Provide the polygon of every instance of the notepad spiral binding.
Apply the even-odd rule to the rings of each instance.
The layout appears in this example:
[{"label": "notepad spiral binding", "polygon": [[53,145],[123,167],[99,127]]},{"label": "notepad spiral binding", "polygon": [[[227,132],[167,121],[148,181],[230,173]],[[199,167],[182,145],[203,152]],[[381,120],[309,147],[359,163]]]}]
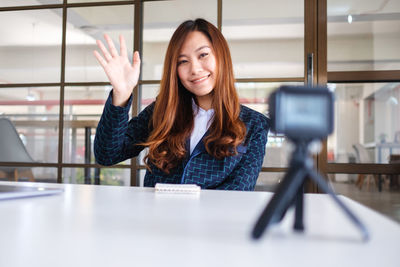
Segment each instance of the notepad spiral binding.
[{"label": "notepad spiral binding", "polygon": [[201,187],[197,185],[193,184],[171,184],[157,183],[155,186],[155,191],[157,192],[161,192],[180,193],[197,193],[201,191]]}]

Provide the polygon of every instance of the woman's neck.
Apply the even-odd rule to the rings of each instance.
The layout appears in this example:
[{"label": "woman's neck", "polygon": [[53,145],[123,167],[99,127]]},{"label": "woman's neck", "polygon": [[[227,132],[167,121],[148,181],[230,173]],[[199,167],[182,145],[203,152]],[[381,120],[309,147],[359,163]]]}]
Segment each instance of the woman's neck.
[{"label": "woman's neck", "polygon": [[196,96],[197,102],[199,107],[206,111],[212,108],[212,96],[210,93],[209,95],[201,96]]}]

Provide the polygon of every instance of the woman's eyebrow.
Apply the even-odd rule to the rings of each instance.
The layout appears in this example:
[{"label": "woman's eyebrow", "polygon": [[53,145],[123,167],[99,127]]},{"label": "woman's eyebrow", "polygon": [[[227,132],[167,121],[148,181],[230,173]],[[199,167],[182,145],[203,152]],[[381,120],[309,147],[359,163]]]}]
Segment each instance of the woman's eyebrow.
[{"label": "woman's eyebrow", "polygon": [[209,48],[209,46],[205,45],[203,46],[202,46],[196,49],[195,52],[196,52],[205,48]]}]

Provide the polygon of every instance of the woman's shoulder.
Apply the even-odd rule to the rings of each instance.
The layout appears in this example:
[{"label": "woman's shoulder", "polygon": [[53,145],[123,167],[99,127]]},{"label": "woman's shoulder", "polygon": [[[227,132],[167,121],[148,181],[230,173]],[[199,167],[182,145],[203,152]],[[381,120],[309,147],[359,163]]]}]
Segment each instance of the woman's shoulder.
[{"label": "woman's shoulder", "polygon": [[244,105],[240,105],[241,110],[239,115],[241,120],[247,125],[257,125],[259,124],[265,127],[269,127],[270,123],[270,119],[265,115]]}]

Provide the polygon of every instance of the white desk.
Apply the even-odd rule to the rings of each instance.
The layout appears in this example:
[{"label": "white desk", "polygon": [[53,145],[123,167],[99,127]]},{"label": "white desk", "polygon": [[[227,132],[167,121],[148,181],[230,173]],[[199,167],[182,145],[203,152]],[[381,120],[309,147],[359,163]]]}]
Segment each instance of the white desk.
[{"label": "white desk", "polygon": [[0,201],[0,267],[27,266],[69,266],[254,266],[385,266],[400,266],[400,225],[363,206],[343,197],[346,204],[365,222],[371,233],[371,241],[362,244],[359,232],[326,195],[305,195],[305,220],[306,232],[298,235],[292,231],[293,212],[288,213],[283,222],[267,232],[259,242],[251,240],[250,233],[256,219],[265,206],[272,194],[261,192],[203,191],[198,195],[183,195],[155,194],[154,189],[84,185],[39,184],[45,186],[65,188],[65,192],[61,195],[5,201]]}]

